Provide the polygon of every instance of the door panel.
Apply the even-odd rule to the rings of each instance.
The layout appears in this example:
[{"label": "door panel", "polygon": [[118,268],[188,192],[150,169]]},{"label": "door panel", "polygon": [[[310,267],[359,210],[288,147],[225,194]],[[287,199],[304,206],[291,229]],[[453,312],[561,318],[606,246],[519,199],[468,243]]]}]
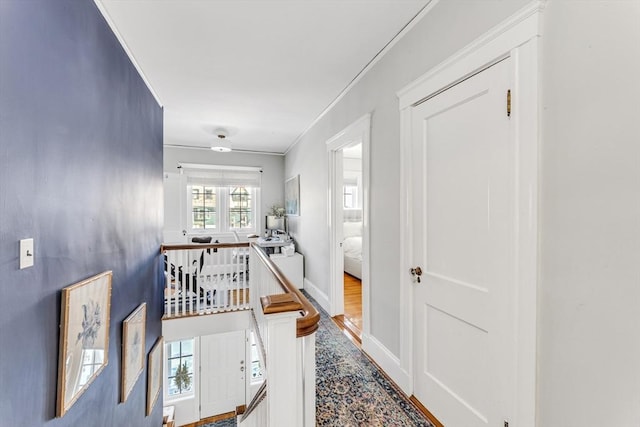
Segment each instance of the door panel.
[{"label": "door panel", "polygon": [[236,410],[237,406],[245,404],[245,346],[246,342],[244,330],[206,336],[201,336],[201,374],[200,378],[201,392],[201,400],[200,419]]},{"label": "door panel", "polygon": [[510,60],[506,59],[413,108],[412,115],[412,141],[414,184],[413,202],[414,262],[423,269],[422,282],[416,284],[414,298],[415,396],[444,424],[450,426],[497,426],[511,411],[510,394],[507,385],[513,372],[513,343],[509,325],[509,288],[514,278],[514,153],[509,143],[509,120],[506,116],[505,102],[509,81]]}]

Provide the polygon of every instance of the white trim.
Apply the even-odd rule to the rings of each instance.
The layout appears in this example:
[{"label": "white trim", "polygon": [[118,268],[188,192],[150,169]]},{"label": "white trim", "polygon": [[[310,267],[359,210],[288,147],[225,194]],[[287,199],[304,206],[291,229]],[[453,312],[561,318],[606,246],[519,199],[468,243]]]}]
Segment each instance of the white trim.
[{"label": "white trim", "polygon": [[[532,38],[540,35],[540,21],[539,16],[544,7],[544,2],[536,0],[528,4],[506,20],[460,50],[455,54],[430,70],[426,73],[397,92],[400,110],[416,103],[466,78],[509,55],[510,51],[527,42]],[[449,79],[452,74],[456,76],[455,80]]]},{"label": "white trim", "polygon": [[163,103],[157,93],[152,86],[132,52],[125,41],[101,0],[94,0],[94,2],[124,50],[145,84],[160,107],[163,107]]},{"label": "white trim", "polygon": [[314,298],[317,303],[326,311],[329,312],[329,299],[327,295],[316,286],[312,282],[306,278],[303,279],[304,285],[304,289],[310,296]]},{"label": "white trim", "polygon": [[251,328],[251,317],[250,312],[246,310],[221,313],[216,314],[215,321],[212,321],[211,316],[194,316],[166,319],[162,321],[162,334],[165,342],[175,341],[190,338],[215,334],[224,333],[247,329]]},{"label": "white trim", "polygon": [[[413,182],[411,175],[411,111],[408,107],[400,111],[401,122],[400,127],[400,170],[406,172],[400,174],[400,195],[401,199],[399,216],[400,222],[400,260],[413,260],[411,229],[409,225],[413,222],[412,206]],[[401,369],[409,373],[409,390],[413,392],[413,290],[411,277],[406,265],[400,265],[400,287],[399,292],[400,304],[406,303],[404,309],[400,311],[399,319],[400,325],[399,337],[400,341],[400,351],[399,356]]]},{"label": "white trim", "polygon": [[362,291],[362,308],[363,334],[370,334],[370,194],[370,150],[371,114],[367,113],[326,141],[328,157],[328,191],[329,198],[328,202],[330,271],[329,295],[330,307],[329,314],[333,316],[344,313],[343,284],[343,268],[337,268],[343,264],[342,252],[337,250],[338,242],[342,237],[342,223],[337,227],[341,215],[335,208],[335,195],[337,191],[343,192],[341,187],[338,191],[336,180],[336,153],[356,141],[360,141],[362,145],[362,191],[363,195],[362,214],[362,271],[361,275]]},{"label": "white trim", "polygon": [[352,88],[405,36],[405,35],[431,11],[440,0],[431,0],[388,42],[337,96],[302,132],[289,146],[284,153],[285,155],[298,144],[307,133],[312,128],[330,111],[334,108],[337,103],[341,101]]},{"label": "white trim", "polygon": [[366,353],[381,367],[385,374],[389,376],[400,388],[406,395],[411,395],[412,389],[412,383],[410,373],[405,370],[401,367],[400,360],[394,354],[375,338],[369,334],[362,333],[362,350]]},{"label": "white trim", "polygon": [[[408,271],[413,260],[411,226],[412,171],[411,166],[411,108],[424,100],[481,71],[498,60],[508,57],[512,58],[513,103],[512,126],[512,137],[516,152],[516,236],[517,286],[513,300],[514,330],[516,341],[516,376],[513,380],[514,408],[507,408],[513,415],[510,424],[526,427],[534,427],[536,423],[536,389],[538,241],[539,112],[539,40],[544,2],[534,1],[440,64],[398,92],[401,123],[401,192],[400,216],[401,220],[400,255],[405,264],[401,265],[400,282],[400,301],[413,301],[413,286]],[[413,307],[411,303],[400,313],[400,372],[408,372],[408,390],[413,390]]]}]

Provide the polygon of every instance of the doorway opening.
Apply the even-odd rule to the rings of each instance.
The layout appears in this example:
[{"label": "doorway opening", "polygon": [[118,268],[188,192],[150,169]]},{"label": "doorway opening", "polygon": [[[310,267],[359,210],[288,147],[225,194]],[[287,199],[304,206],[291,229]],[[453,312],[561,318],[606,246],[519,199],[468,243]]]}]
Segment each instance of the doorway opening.
[{"label": "doorway opening", "polygon": [[363,203],[362,196],[363,191],[362,172],[362,143],[358,141],[338,151],[342,157],[343,202],[341,206],[336,206],[336,209],[343,208],[343,223],[335,226],[342,226],[343,248],[343,291],[344,315],[337,315],[337,319],[355,338],[361,342],[362,330],[362,210]]},{"label": "doorway opening", "polygon": [[352,337],[357,344],[362,343],[362,337],[368,333],[368,303],[369,299],[368,284],[369,236],[368,231],[369,139],[370,118],[368,114],[326,142],[329,156],[330,186],[330,232],[331,268],[330,303],[329,312],[339,326]]}]

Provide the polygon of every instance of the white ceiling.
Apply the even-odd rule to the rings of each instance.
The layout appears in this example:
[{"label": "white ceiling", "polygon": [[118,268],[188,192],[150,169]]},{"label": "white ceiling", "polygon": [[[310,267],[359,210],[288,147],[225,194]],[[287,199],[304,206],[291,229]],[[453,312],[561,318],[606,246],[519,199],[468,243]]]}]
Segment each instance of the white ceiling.
[{"label": "white ceiling", "polygon": [[234,150],[258,151],[284,153],[383,48],[415,17],[430,0],[95,0],[121,38],[164,107],[164,145],[210,147],[215,140],[214,129],[221,127],[227,129]]}]

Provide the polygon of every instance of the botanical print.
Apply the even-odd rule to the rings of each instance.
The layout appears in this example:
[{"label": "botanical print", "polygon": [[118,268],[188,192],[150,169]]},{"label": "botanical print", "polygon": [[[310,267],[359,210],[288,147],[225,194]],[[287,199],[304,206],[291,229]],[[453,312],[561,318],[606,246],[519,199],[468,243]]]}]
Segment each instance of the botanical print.
[{"label": "botanical print", "polygon": [[123,361],[121,402],[125,402],[137,380],[144,368],[145,350],[146,303],[143,303],[123,321]]},{"label": "botanical print", "polygon": [[148,368],[147,399],[147,415],[150,415],[160,393],[162,382],[162,369],[163,365],[162,360],[163,342],[163,338],[160,336],[149,354]]},{"label": "botanical print", "polygon": [[85,349],[91,348],[94,344],[98,334],[101,324],[100,311],[101,313],[100,305],[98,302],[91,300],[86,304],[82,304],[83,315],[82,326],[82,330],[78,335],[78,341],[82,340],[82,347]]},{"label": "botanical print", "polygon": [[62,294],[60,348],[58,375],[57,416],[61,417],[78,398],[108,363],[108,348],[111,287],[112,273],[108,271],[63,289]]}]

